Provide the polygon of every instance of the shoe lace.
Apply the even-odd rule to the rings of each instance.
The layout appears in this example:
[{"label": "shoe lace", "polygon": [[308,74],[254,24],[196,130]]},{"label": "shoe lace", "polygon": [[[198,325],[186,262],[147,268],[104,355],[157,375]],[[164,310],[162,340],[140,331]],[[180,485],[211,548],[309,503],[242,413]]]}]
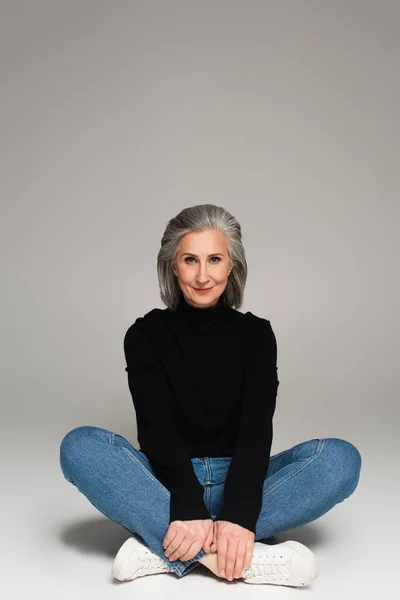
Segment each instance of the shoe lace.
[{"label": "shoe lace", "polygon": [[140,566],[138,570],[142,570],[144,571],[151,570],[157,567],[163,567],[162,563],[164,562],[160,557],[151,551],[145,550],[143,554],[148,555],[150,555],[146,558],[141,557],[141,562]]},{"label": "shoe lace", "polygon": [[286,579],[288,582],[289,578],[287,576],[289,572],[288,567],[288,563],[282,563],[279,559],[283,559],[283,555],[274,555],[267,557],[264,555],[258,555],[254,555],[254,559],[262,558],[262,562],[258,564],[257,560],[247,569],[243,571],[246,578],[261,575],[271,576],[273,581],[278,575],[281,580]]}]

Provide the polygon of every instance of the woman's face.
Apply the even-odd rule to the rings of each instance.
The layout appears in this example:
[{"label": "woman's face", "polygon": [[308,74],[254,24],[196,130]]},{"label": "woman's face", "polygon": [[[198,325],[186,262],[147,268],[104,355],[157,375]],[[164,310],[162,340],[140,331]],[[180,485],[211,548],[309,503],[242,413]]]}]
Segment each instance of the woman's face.
[{"label": "woman's face", "polygon": [[[215,305],[228,284],[228,277],[233,265],[228,253],[225,234],[216,230],[209,230],[201,232],[191,232],[182,239],[175,261],[172,261],[172,267],[184,296],[187,302],[196,307],[209,307]],[[210,288],[209,291],[202,292],[198,290]]]}]

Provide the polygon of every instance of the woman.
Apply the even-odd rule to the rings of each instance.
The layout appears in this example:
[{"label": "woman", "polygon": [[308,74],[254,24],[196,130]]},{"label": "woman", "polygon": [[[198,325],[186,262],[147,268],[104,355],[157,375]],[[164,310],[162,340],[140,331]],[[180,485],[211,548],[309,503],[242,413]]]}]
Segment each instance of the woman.
[{"label": "woman", "polygon": [[309,548],[294,540],[270,546],[258,541],[317,519],[353,493],[358,483],[361,465],[360,452],[349,442],[336,438],[310,439],[275,455],[270,455],[273,431],[272,425],[278,387],[276,340],[269,319],[237,311],[242,303],[247,274],[247,266],[240,225],[234,217],[221,207],[206,204],[186,208],[168,223],[161,242],[157,265],[161,297],[167,308],[155,308],[136,320],[125,333],[124,346],[129,386],[136,412],[139,451],[119,434],[97,427],[85,426],[75,428],[63,438],[60,449],[60,462],[65,478],[79,489],[99,511],[125,528],[132,534],[119,550],[112,567],[112,573],[118,580],[129,580],[148,574],[172,572],[182,578],[201,562],[218,577],[230,580],[240,577],[245,583],[305,586],[318,576],[316,558]]}]

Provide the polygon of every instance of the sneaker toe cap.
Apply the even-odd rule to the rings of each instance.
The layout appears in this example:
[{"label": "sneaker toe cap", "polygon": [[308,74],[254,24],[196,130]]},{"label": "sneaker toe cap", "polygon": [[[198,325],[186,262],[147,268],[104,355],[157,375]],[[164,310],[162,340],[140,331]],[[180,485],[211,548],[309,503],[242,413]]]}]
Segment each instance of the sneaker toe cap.
[{"label": "sneaker toe cap", "polygon": [[298,542],[293,541],[285,542],[293,551],[291,560],[293,577],[299,582],[305,585],[309,583],[318,576],[318,568],[315,556],[309,548]]}]

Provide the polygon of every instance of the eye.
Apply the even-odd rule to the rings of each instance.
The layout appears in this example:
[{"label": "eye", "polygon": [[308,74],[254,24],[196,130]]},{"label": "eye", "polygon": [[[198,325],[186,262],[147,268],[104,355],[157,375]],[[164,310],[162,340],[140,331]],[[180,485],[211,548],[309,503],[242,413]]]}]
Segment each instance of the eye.
[{"label": "eye", "polygon": [[[211,257],[211,260],[216,259],[217,261],[217,263],[221,261],[221,258],[217,256],[213,256],[215,257]],[[189,260],[194,260],[194,257],[185,257],[185,262],[187,262]],[[191,264],[193,263],[188,263]]]}]

